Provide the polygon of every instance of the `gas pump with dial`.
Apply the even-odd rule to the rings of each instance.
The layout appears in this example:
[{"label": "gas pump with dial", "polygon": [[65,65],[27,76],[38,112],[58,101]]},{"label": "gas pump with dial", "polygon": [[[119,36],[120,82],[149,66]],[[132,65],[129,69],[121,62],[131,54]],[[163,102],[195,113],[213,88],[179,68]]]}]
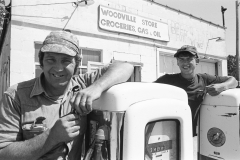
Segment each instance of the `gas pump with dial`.
[{"label": "gas pump with dial", "polygon": [[199,153],[199,160],[240,160],[240,155],[239,122],[239,116],[240,94],[240,89],[233,89],[227,90],[221,93],[217,96],[206,95],[205,99],[202,104],[200,111],[199,130],[199,135],[198,139],[199,147],[198,151]]},{"label": "gas pump with dial", "polygon": [[108,130],[109,138],[107,143],[109,155],[107,157],[112,160],[193,160],[193,154],[192,127],[191,113],[186,92],[180,88],[164,84],[133,82],[126,82],[128,83],[119,84],[112,87],[102,94],[100,98],[93,103],[93,111],[88,116],[88,127],[86,137],[86,152],[94,142],[94,136],[99,128],[105,126]]}]

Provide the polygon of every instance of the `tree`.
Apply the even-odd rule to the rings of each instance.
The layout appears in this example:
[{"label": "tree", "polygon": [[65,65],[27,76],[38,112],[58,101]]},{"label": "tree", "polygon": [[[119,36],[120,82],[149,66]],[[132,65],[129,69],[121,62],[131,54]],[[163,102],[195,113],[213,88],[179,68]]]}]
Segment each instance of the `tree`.
[{"label": "tree", "polygon": [[237,73],[236,66],[236,57],[231,55],[230,54],[227,58],[227,63],[228,75],[231,76],[235,77],[236,79],[237,76],[236,71]]}]

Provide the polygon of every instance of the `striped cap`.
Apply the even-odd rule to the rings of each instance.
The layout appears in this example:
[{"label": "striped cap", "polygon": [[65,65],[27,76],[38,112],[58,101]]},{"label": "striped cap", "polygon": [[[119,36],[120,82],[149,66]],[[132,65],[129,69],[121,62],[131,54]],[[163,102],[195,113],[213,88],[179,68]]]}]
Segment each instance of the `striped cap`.
[{"label": "striped cap", "polygon": [[66,54],[72,56],[77,56],[75,55],[79,53],[79,42],[76,36],[73,34],[69,32],[65,31],[53,31],[47,36],[43,43],[43,45],[41,49],[41,52],[50,52]]}]

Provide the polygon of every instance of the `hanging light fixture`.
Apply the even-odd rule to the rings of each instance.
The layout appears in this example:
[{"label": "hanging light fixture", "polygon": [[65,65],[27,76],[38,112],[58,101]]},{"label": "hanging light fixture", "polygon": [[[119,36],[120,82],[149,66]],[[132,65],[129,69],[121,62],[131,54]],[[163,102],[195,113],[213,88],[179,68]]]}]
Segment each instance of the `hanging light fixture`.
[{"label": "hanging light fixture", "polygon": [[65,29],[72,16],[76,10],[78,6],[88,6],[93,4],[95,2],[92,0],[82,0],[80,1],[79,1],[72,3],[76,6],[74,6],[75,8],[70,17],[65,25],[62,30],[66,30]]},{"label": "hanging light fixture", "polygon": [[79,1],[73,3],[77,6],[88,6],[93,4],[94,2],[94,0],[83,0]]},{"label": "hanging light fixture", "polygon": [[207,58],[206,55],[207,50],[208,46],[210,40],[212,40],[216,39],[216,42],[220,42],[225,40],[224,39],[220,37],[214,37],[216,38],[212,38],[208,39],[207,45],[206,48],[205,53],[203,58]]}]

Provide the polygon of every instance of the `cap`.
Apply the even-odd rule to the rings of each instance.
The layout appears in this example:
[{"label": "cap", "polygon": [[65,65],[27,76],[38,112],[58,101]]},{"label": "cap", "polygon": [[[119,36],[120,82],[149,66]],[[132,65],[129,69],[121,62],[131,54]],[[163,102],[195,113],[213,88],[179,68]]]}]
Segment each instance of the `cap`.
[{"label": "cap", "polygon": [[73,34],[69,32],[65,31],[53,31],[47,36],[43,43],[43,45],[41,49],[41,52],[50,52],[66,54],[72,56],[74,56],[79,53],[79,42],[76,36]]},{"label": "cap", "polygon": [[182,46],[179,50],[178,48],[177,52],[174,54],[174,57],[178,57],[180,53],[187,52],[193,55],[194,57],[195,55],[198,59],[198,53],[196,47],[187,45]]}]

